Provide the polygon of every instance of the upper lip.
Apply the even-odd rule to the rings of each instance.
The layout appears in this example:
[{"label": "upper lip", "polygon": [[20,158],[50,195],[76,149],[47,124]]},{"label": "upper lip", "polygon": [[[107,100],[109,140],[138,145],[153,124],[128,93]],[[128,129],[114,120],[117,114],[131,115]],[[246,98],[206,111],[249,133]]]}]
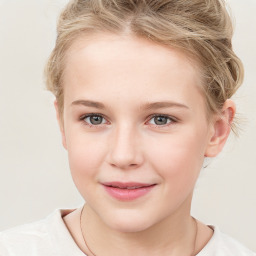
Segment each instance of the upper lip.
[{"label": "upper lip", "polygon": [[134,189],[138,188],[147,187],[154,185],[155,185],[157,184],[147,183],[130,182],[122,182],[114,181],[112,182],[107,182],[101,183],[105,186],[120,188],[127,189]]}]

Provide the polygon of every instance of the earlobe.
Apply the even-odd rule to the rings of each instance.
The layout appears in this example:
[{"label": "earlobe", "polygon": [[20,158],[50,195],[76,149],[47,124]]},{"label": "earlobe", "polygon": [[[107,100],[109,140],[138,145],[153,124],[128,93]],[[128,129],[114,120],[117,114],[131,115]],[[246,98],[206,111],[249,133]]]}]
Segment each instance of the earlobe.
[{"label": "earlobe", "polygon": [[217,116],[216,117],[212,125],[212,133],[210,137],[208,145],[205,153],[205,157],[214,157],[218,155],[222,150],[227,140],[231,130],[231,125],[235,115],[236,109],[234,102],[231,100],[226,100],[226,101],[223,106],[221,114]]},{"label": "earlobe", "polygon": [[60,113],[58,103],[56,99],[54,102],[54,103],[56,114],[56,116],[59,126],[62,138],[62,143],[65,149],[67,149],[66,140],[64,127],[63,118],[60,117]]}]

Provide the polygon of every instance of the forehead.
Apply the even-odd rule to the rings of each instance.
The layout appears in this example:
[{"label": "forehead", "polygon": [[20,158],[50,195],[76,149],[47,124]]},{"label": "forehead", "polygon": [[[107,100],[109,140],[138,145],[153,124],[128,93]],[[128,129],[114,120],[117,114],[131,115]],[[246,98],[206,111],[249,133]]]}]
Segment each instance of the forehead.
[{"label": "forehead", "polygon": [[81,36],[73,43],[66,56],[66,62],[64,74],[64,92],[68,90],[68,93],[64,93],[64,98],[69,99],[72,94],[75,98],[81,96],[81,89],[87,96],[91,94],[95,97],[98,97],[97,101],[101,101],[102,98],[109,97],[110,92],[117,97],[129,100],[128,96],[139,99],[137,100],[150,99],[157,101],[160,99],[167,100],[171,97],[182,100],[189,100],[191,94],[190,90],[200,94],[200,86],[201,80],[197,63],[186,54],[180,50],[170,47],[157,44],[146,39],[133,36],[124,36],[109,34],[95,34],[90,36]]},{"label": "forehead", "polygon": [[152,67],[160,65],[163,68],[173,61],[181,63],[186,66],[187,72],[194,72],[200,67],[197,60],[180,49],[154,42],[142,37],[138,37],[134,35],[117,35],[109,33],[93,33],[95,34],[82,35],[75,39],[66,54],[66,59],[65,57],[66,64],[71,61],[75,60],[77,56],[83,54],[86,59],[92,64],[104,64],[103,60],[120,61],[134,61],[142,63],[145,65],[150,63]]}]

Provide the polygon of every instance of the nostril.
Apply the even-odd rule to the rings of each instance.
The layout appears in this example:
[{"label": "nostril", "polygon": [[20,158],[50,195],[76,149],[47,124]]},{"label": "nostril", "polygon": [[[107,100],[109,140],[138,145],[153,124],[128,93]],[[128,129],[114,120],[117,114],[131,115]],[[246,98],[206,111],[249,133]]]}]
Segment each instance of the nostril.
[{"label": "nostril", "polygon": [[131,164],[127,164],[115,163],[111,163],[111,166],[116,168],[123,169],[133,169],[138,167],[139,165],[137,164],[133,164],[135,163]]},{"label": "nostril", "polygon": [[142,158],[142,153],[140,150],[140,146],[136,144],[138,141],[136,138],[135,134],[130,128],[128,132],[127,129],[122,129],[122,131],[118,130],[117,134],[113,134],[115,135],[111,144],[110,145],[108,155],[108,162],[111,166],[122,169],[131,169],[136,168],[141,165],[143,157]]}]

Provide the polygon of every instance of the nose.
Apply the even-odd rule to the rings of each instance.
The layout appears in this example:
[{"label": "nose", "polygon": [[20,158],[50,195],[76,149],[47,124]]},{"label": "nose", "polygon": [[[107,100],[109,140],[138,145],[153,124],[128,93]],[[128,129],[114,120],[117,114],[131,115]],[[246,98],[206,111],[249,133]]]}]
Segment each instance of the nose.
[{"label": "nose", "polygon": [[141,142],[139,134],[135,129],[127,125],[124,125],[115,129],[111,137],[109,155],[108,160],[109,164],[120,169],[133,169],[137,168],[142,165],[143,161],[143,155]]}]

